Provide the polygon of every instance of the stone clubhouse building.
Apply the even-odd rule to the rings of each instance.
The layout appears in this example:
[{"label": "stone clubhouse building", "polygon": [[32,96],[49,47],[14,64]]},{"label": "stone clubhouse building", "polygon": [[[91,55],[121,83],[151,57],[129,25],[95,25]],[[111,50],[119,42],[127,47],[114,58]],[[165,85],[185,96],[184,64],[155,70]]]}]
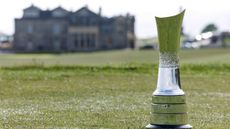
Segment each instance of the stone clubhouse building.
[{"label": "stone clubhouse building", "polygon": [[134,29],[135,17],[129,14],[122,16],[116,16],[109,18],[101,15],[101,9],[100,7],[98,13],[93,12],[86,6],[81,8],[75,12],[69,11],[61,7],[58,7],[52,10],[43,10],[33,5],[29,7],[24,9],[22,18],[15,18],[15,30],[13,47],[15,51],[22,52],[61,52],[84,51],[107,50],[111,49],[134,48],[135,46],[135,31]]}]

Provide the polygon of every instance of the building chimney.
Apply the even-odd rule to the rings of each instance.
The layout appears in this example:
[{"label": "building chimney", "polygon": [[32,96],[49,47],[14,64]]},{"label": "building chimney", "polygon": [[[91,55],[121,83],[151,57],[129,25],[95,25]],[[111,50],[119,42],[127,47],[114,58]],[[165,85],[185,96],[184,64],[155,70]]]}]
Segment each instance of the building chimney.
[{"label": "building chimney", "polygon": [[98,15],[101,16],[102,14],[102,7],[99,7]]}]

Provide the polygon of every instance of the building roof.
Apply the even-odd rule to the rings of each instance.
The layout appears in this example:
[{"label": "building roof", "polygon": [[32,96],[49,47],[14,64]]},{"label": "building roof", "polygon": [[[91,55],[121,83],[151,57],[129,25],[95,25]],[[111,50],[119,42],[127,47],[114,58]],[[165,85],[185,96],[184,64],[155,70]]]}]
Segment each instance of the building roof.
[{"label": "building roof", "polygon": [[30,6],[24,9],[24,11],[29,10],[36,10],[41,11],[41,9],[39,7],[35,6],[32,4]]},{"label": "building roof", "polygon": [[93,16],[100,17],[100,15],[99,15],[96,13],[95,13],[92,11],[86,6],[81,8],[80,9],[73,13],[73,15],[86,16]]},{"label": "building roof", "polygon": [[[100,9],[98,13],[96,13],[92,11],[87,7],[89,6],[85,6],[81,8],[74,12],[70,11],[67,10],[60,6],[57,7],[51,10],[41,10],[41,9],[37,7],[32,4],[32,5],[24,9],[24,11],[38,11],[39,15],[36,17],[23,17],[23,19],[47,19],[51,18],[60,19],[67,18],[67,17],[71,20],[69,21],[74,21],[80,17],[93,17],[98,19],[99,18],[101,19],[100,22],[107,23],[116,22],[114,21],[124,20],[128,16],[133,18],[134,20],[134,17],[130,15],[124,16],[120,16],[122,15],[117,16],[109,17],[111,18],[105,17],[100,15]],[[59,11],[64,13],[64,15],[59,17],[58,16],[54,16],[53,14],[55,11],[59,12]]]},{"label": "building roof", "polygon": [[69,11],[60,6],[57,7],[52,10],[52,11],[61,10],[59,11],[69,12]]}]

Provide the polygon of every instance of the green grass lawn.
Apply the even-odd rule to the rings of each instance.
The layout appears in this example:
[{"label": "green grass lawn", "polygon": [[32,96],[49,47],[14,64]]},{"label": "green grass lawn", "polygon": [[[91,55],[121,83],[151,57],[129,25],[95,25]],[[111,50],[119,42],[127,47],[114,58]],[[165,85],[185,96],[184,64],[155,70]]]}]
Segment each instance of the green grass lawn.
[{"label": "green grass lawn", "polygon": [[[156,49],[155,51],[151,50],[140,51],[136,50],[135,51],[127,50],[120,50],[118,51],[97,52],[87,53],[64,54],[16,54],[18,55],[12,54],[6,54],[0,55],[0,66],[7,66],[30,65],[43,65],[47,66],[54,65],[89,65],[93,66],[98,65],[117,65],[131,63],[158,63],[158,52]],[[221,63],[230,63],[230,48],[225,48],[227,49],[211,49],[189,50],[182,50],[180,53],[181,63],[190,64],[194,64],[201,63],[199,64]]]},{"label": "green grass lawn", "polygon": [[[1,55],[0,58],[2,67],[0,71],[0,128],[65,128],[95,129],[99,128],[114,129],[137,129],[144,128],[149,122],[149,116],[151,100],[151,95],[156,86],[158,54],[153,51],[113,51],[114,52],[78,53],[74,54],[54,55],[47,54],[39,55],[28,55],[24,54],[16,55]],[[182,86],[187,95],[187,99],[190,123],[196,129],[230,129],[230,110],[229,106],[230,102],[230,49],[203,49],[205,50],[185,51],[181,51],[181,76]],[[19,66],[31,64],[35,66]],[[11,67],[5,67],[8,63]]]}]

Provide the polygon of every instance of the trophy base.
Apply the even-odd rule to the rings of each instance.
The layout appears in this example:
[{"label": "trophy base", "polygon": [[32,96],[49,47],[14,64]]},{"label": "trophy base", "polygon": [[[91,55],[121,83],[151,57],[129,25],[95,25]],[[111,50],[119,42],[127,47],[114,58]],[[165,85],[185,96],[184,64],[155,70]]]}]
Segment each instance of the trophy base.
[{"label": "trophy base", "polygon": [[192,126],[188,124],[186,125],[152,125],[150,124],[146,126],[146,129],[192,129]]}]

